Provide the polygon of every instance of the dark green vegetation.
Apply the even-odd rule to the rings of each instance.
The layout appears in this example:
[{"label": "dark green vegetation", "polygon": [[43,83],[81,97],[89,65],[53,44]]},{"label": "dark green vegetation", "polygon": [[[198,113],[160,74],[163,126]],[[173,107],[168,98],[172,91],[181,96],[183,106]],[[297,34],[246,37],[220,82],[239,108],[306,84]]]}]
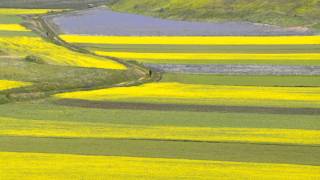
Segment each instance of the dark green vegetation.
[{"label": "dark green vegetation", "polygon": [[315,87],[320,86],[320,76],[275,76],[269,75],[271,76],[255,75],[221,75],[199,74],[191,74],[171,73],[167,73],[163,75],[162,80],[164,82],[178,82],[190,84],[200,84],[223,85],[256,86],[285,86],[289,87],[291,86],[295,87],[299,86],[308,87]]},{"label": "dark green vegetation", "polygon": [[220,21],[247,21],[261,23],[272,24],[284,26],[304,26],[319,29],[320,19],[320,1],[318,0],[270,0],[191,0],[187,1],[183,0],[117,0],[114,2],[110,2],[111,8],[114,10],[148,15],[165,18],[189,20]]}]

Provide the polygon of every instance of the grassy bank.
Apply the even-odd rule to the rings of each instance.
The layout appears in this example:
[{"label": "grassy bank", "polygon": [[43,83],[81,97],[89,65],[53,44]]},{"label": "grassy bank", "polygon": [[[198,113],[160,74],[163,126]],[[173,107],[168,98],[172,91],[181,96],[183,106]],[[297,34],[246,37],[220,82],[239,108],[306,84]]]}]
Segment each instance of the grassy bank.
[{"label": "grassy bank", "polygon": [[320,11],[318,10],[320,7],[320,0],[300,0],[302,1],[290,0],[281,1],[273,0],[255,0],[249,1],[245,0],[224,0],[220,1],[216,0],[201,0],[203,1],[193,0],[188,1],[180,0],[141,0],[137,1],[133,0],[117,0],[117,1],[109,3],[112,9],[118,11],[142,14],[165,18],[188,20],[219,21],[246,21],[279,25],[284,26],[307,26],[319,29],[320,19],[319,21]]}]

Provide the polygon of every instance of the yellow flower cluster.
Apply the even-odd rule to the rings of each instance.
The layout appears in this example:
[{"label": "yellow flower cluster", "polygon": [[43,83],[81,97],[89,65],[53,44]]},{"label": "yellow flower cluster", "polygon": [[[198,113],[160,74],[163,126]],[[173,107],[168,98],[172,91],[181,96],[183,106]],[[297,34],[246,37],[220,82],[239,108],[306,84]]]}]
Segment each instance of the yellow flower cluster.
[{"label": "yellow flower cluster", "polygon": [[305,144],[320,145],[320,131],[316,130],[292,129],[279,129],[257,128],[222,128],[200,127],[158,126],[132,125],[104,124],[106,123],[82,123],[78,122],[35,120],[30,120],[6,118],[0,118],[0,124],[1,128],[0,135],[21,136],[44,137],[86,138],[108,138],[141,139],[175,140],[203,141],[224,142],[236,142],[259,143],[295,144]]},{"label": "yellow flower cluster", "polygon": [[153,60],[157,59],[162,60],[214,60],[320,60],[320,54],[315,53],[313,54],[309,53],[293,54],[252,54],[226,53],[222,53],[224,54],[218,53],[146,53],[124,52],[111,52],[99,51],[95,51],[96,54],[107,56],[111,56],[120,58],[131,59],[148,59]]},{"label": "yellow flower cluster", "polygon": [[316,44],[320,44],[320,36],[218,36],[212,37],[198,36],[200,37],[194,36],[190,37],[184,36],[125,36],[96,36],[74,35],[61,35],[60,37],[64,40],[70,43],[107,44],[150,44],[173,45],[281,45]]},{"label": "yellow flower cluster", "polygon": [[0,31],[30,31],[30,30],[19,24],[0,24]]},{"label": "yellow flower cluster", "polygon": [[163,102],[168,103],[172,102],[177,103],[184,103],[211,104],[215,104],[220,101],[232,100],[235,102],[246,104],[246,101],[253,100],[257,102],[270,101],[274,100],[277,101],[283,101],[287,102],[292,101],[301,101],[319,105],[320,99],[320,87],[266,87],[244,86],[231,86],[209,85],[181,84],[183,83],[150,83],[139,86],[127,87],[120,87],[97,90],[65,93],[56,95],[59,98],[65,98],[91,100],[128,101],[132,99],[136,101],[151,101],[155,99],[159,102]]},{"label": "yellow flower cluster", "polygon": [[105,156],[94,156],[59,154],[4,152],[0,152],[0,179],[21,179],[21,177],[28,179],[56,179],[135,179],[209,179],[237,179],[314,179],[320,179],[320,166],[280,164],[264,163],[236,162],[212,161],[204,160],[192,160],[176,159],[154,158]]},{"label": "yellow flower cluster", "polygon": [[17,81],[1,80],[0,81],[0,91],[3,90],[5,90],[15,88],[26,86],[31,85],[31,83]]},{"label": "yellow flower cluster", "polygon": [[45,14],[52,11],[62,11],[62,8],[61,10],[59,9],[23,9],[7,8],[0,8],[0,15],[17,15],[34,14]]},{"label": "yellow flower cluster", "polygon": [[68,49],[62,46],[57,45],[46,41],[39,37],[21,37],[15,36],[13,37],[0,37],[0,48],[2,51],[22,56],[30,55],[34,55],[38,56],[42,58],[46,61],[50,63],[62,65],[66,65],[84,67],[96,68],[115,69],[120,69],[122,70],[127,68],[119,63],[112,60],[87,54],[79,53]]}]

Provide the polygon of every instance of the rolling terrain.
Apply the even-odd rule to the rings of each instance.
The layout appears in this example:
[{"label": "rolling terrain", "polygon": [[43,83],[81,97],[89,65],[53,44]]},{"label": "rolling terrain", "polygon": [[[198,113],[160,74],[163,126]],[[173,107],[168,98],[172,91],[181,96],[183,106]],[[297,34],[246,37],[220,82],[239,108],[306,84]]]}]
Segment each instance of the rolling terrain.
[{"label": "rolling terrain", "polygon": [[[320,108],[320,75],[319,71],[320,53],[320,36],[305,35],[301,36],[203,36],[114,36],[90,34],[70,34],[59,31],[48,17],[66,15],[74,13],[73,9],[84,8],[89,3],[107,3],[103,1],[85,1],[85,5],[70,1],[70,6],[65,5],[66,1],[52,0],[48,3],[24,4],[21,0],[0,2],[0,6],[21,8],[40,7],[45,9],[14,9],[0,8],[0,179],[110,179],[314,179],[318,179],[320,175]],[[126,10],[134,5],[137,9],[141,8],[134,3],[143,2],[145,6],[163,6],[164,1],[121,1],[113,1],[112,9]],[[173,8],[182,1],[177,0],[167,4]],[[192,8],[210,1],[197,1]],[[199,11],[195,13],[194,19],[200,19]],[[241,1],[232,1],[231,5]],[[317,3],[309,6],[316,7]]]},{"label": "rolling terrain", "polygon": [[132,0],[117,0],[109,3],[112,9],[118,11],[142,14],[165,18],[189,20],[218,21],[246,21],[258,23],[271,24],[283,26],[305,26],[319,30],[320,26],[319,22],[320,10],[320,0],[302,0],[298,1],[294,0],[286,0],[282,1],[272,0],[224,0],[200,0],[202,1],[194,0],[187,1],[181,0],[142,0],[138,1]]}]

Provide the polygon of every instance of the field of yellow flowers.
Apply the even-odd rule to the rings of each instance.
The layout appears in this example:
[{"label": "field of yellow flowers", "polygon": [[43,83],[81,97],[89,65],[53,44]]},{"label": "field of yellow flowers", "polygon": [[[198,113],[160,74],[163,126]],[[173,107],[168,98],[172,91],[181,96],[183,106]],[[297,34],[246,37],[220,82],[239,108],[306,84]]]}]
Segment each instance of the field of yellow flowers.
[{"label": "field of yellow flowers", "polygon": [[14,81],[4,80],[0,80],[0,91],[2,90],[6,90],[8,89],[20,87],[25,86],[31,85],[30,83],[22,82]]},{"label": "field of yellow flowers", "polygon": [[161,36],[163,37],[139,36],[99,36],[77,35],[61,35],[60,37],[67,42],[77,44],[89,49],[97,54],[101,55],[117,57],[130,60],[135,60],[146,63],[187,64],[224,64],[228,63],[235,64],[281,64],[292,65],[292,63],[299,65],[315,65],[319,64],[320,60],[318,48],[320,43],[320,36],[267,36],[263,37],[255,36],[227,36],[205,37]]},{"label": "field of yellow flowers", "polygon": [[[163,73],[158,82],[142,83],[140,73],[130,72],[132,67],[102,56],[108,56],[147,63],[190,64],[241,63],[266,63],[275,65],[280,61],[290,66],[293,61],[299,65],[317,65],[320,61],[320,36],[220,37],[142,37],[60,35],[65,42],[93,51],[90,53],[82,53],[54,43],[23,25],[24,19],[19,15],[43,14],[62,11],[57,9],[0,9],[0,179],[176,179],[320,179],[320,84],[318,75],[298,75],[284,76],[264,75],[231,75]],[[147,69],[149,79],[153,81],[154,72]],[[131,65],[143,68],[136,62]]]},{"label": "field of yellow flowers", "polygon": [[49,63],[61,65],[66,65],[84,67],[96,68],[115,69],[126,69],[125,65],[103,58],[95,57],[91,55],[86,55],[75,52],[68,49],[64,47],[56,45],[52,43],[46,41],[39,37],[32,37],[16,36],[14,37],[2,37],[0,40],[0,48],[4,50],[9,53],[21,56],[35,55],[41,58]]},{"label": "field of yellow flowers", "polygon": [[254,36],[245,36],[241,37],[237,36],[227,36],[205,37],[196,37],[194,36],[190,37],[176,36],[178,37],[170,36],[164,36],[159,37],[153,36],[146,37],[142,36],[97,36],[75,35],[61,35],[60,37],[66,41],[71,43],[106,44],[156,44],[173,45],[171,44],[180,45],[242,45],[299,45],[316,44],[320,44],[320,36],[272,36],[268,37]]},{"label": "field of yellow flowers", "polygon": [[318,178],[319,167],[304,165],[275,164],[259,163],[254,163],[224,162],[216,161],[172,159],[150,158],[124,157],[89,156],[77,155],[52,154],[30,153],[9,153],[5,152],[0,154],[0,161],[1,177],[12,179],[18,179],[22,176],[26,176],[22,172],[16,171],[11,172],[12,168],[18,167],[22,167],[29,172],[27,176],[31,179],[46,179],[54,176],[60,179],[76,179],[96,177],[107,179],[111,178],[114,179],[166,179],[174,177],[174,179],[207,179],[207,177],[213,177],[221,179],[238,179],[257,178],[262,176],[266,179],[284,179],[293,175],[295,179]]}]

